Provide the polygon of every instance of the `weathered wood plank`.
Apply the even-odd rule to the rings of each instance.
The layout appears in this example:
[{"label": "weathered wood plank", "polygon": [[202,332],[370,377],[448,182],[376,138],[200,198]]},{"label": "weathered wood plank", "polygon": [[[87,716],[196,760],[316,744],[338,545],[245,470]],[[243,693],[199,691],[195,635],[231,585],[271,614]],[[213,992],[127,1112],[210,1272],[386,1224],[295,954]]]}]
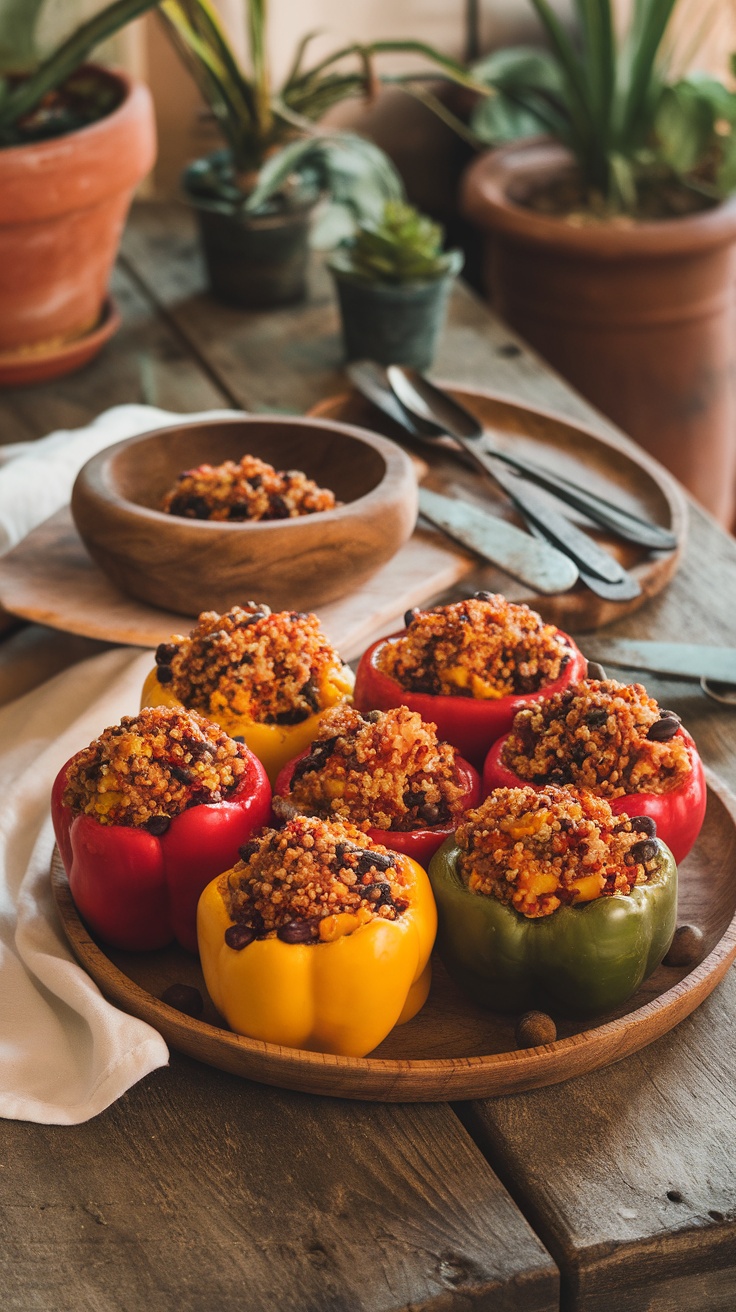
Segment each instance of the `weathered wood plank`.
[{"label": "weathered wood plank", "polygon": [[111,406],[128,403],[146,403],[179,412],[193,411],[230,404],[225,395],[197,365],[179,336],[165,323],[137,284],[118,266],[113,276],[112,291],[122,312],[124,325],[98,358],[80,372],[41,385],[0,391],[0,444],[36,439],[56,429],[80,427],[87,424],[101,412]]},{"label": "weathered wood plank", "polygon": [[448,1108],[372,1107],[268,1090],[175,1056],[170,1069],[155,1073],[92,1123],[64,1129],[7,1123],[2,1128],[6,1169],[0,1177],[0,1260],[4,1312],[206,1312],[274,1312],[423,1312],[464,1308],[487,1312],[554,1312],[558,1305],[557,1273],[547,1254]]}]

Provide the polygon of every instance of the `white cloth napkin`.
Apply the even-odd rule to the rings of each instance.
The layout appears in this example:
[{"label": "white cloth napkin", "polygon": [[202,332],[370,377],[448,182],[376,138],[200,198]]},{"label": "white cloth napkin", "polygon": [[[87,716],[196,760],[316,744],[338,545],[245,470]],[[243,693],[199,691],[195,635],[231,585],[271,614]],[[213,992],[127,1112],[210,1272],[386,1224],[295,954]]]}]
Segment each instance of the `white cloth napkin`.
[{"label": "white cloth napkin", "polygon": [[74,481],[81,467],[97,452],[117,441],[157,428],[197,419],[231,417],[238,412],[231,410],[216,410],[184,415],[148,406],[131,404],[114,407],[102,413],[88,426],[74,430],[60,430],[40,440],[0,447],[0,555],[9,550],[33,528],[69,502]]},{"label": "white cloth napkin", "polygon": [[54,778],[65,761],[123,715],[137,712],[141,686],[151,663],[151,654],[127,648],[110,651],[68,669],[37,689],[0,710],[0,1116],[52,1124],[76,1124],[97,1115],[147,1073],[167,1063],[168,1051],[163,1038],[147,1024],[131,1017],[108,1003],[88,975],[74,961],[57,917],[50,890],[49,869],[54,840],[48,800]]}]

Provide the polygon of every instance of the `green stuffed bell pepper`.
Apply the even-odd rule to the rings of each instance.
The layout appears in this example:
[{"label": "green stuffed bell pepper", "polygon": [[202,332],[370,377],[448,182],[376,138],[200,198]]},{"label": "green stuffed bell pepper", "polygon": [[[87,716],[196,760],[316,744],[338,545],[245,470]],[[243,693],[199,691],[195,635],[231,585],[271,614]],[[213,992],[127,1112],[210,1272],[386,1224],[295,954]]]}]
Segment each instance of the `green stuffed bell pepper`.
[{"label": "green stuffed bell pepper", "polygon": [[[550,787],[542,791],[542,804],[534,805],[527,789],[497,789],[439,850],[428,867],[439,915],[438,949],[451,975],[476,1002],[499,1012],[521,1012],[532,1006],[579,1016],[594,1016],[610,1011],[632,995],[661,962],[675,934],[677,910],[677,868],[670,850],[650,832],[643,838],[636,819],[612,815],[606,804],[588,794]],[[607,859],[596,866],[593,858],[599,853]]]}]

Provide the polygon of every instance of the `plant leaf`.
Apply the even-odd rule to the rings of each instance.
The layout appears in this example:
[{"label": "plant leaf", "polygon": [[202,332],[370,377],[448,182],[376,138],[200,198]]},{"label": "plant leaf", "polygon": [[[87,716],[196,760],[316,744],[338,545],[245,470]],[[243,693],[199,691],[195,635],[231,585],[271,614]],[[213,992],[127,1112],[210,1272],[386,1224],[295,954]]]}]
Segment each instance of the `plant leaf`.
[{"label": "plant leaf", "polygon": [[705,155],[712,140],[714,132],[714,114],[712,105],[705,96],[700,96],[690,84],[681,83],[664,89],[659,100],[654,126],[661,158],[677,173],[682,175],[691,172]]},{"label": "plant leaf", "polygon": [[94,47],[111,36],[126,24],[157,5],[160,0],[117,0],[76,29],[39,67],[36,72],[13,88],[0,105],[0,127],[8,127],[35,107],[47,92],[62,84],[84,60]]},{"label": "plant leaf", "polygon": [[0,4],[0,68],[4,73],[13,72],[26,72],[37,63],[38,57],[35,41],[35,32],[38,19],[45,0],[3,0]]}]

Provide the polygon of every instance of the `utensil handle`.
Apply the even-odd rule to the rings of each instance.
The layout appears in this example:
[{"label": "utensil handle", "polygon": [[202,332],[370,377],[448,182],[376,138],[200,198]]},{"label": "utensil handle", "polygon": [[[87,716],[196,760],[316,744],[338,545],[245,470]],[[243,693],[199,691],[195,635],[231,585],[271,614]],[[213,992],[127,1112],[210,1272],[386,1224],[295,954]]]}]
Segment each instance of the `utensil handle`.
[{"label": "utensil handle", "polygon": [[503,462],[519,472],[527,479],[544,488],[561,500],[626,540],[653,550],[673,550],[678,543],[673,533],[639,517],[619,506],[608,503],[604,499],[573,482],[535,465],[504,452],[491,445],[486,439],[486,453]]}]

